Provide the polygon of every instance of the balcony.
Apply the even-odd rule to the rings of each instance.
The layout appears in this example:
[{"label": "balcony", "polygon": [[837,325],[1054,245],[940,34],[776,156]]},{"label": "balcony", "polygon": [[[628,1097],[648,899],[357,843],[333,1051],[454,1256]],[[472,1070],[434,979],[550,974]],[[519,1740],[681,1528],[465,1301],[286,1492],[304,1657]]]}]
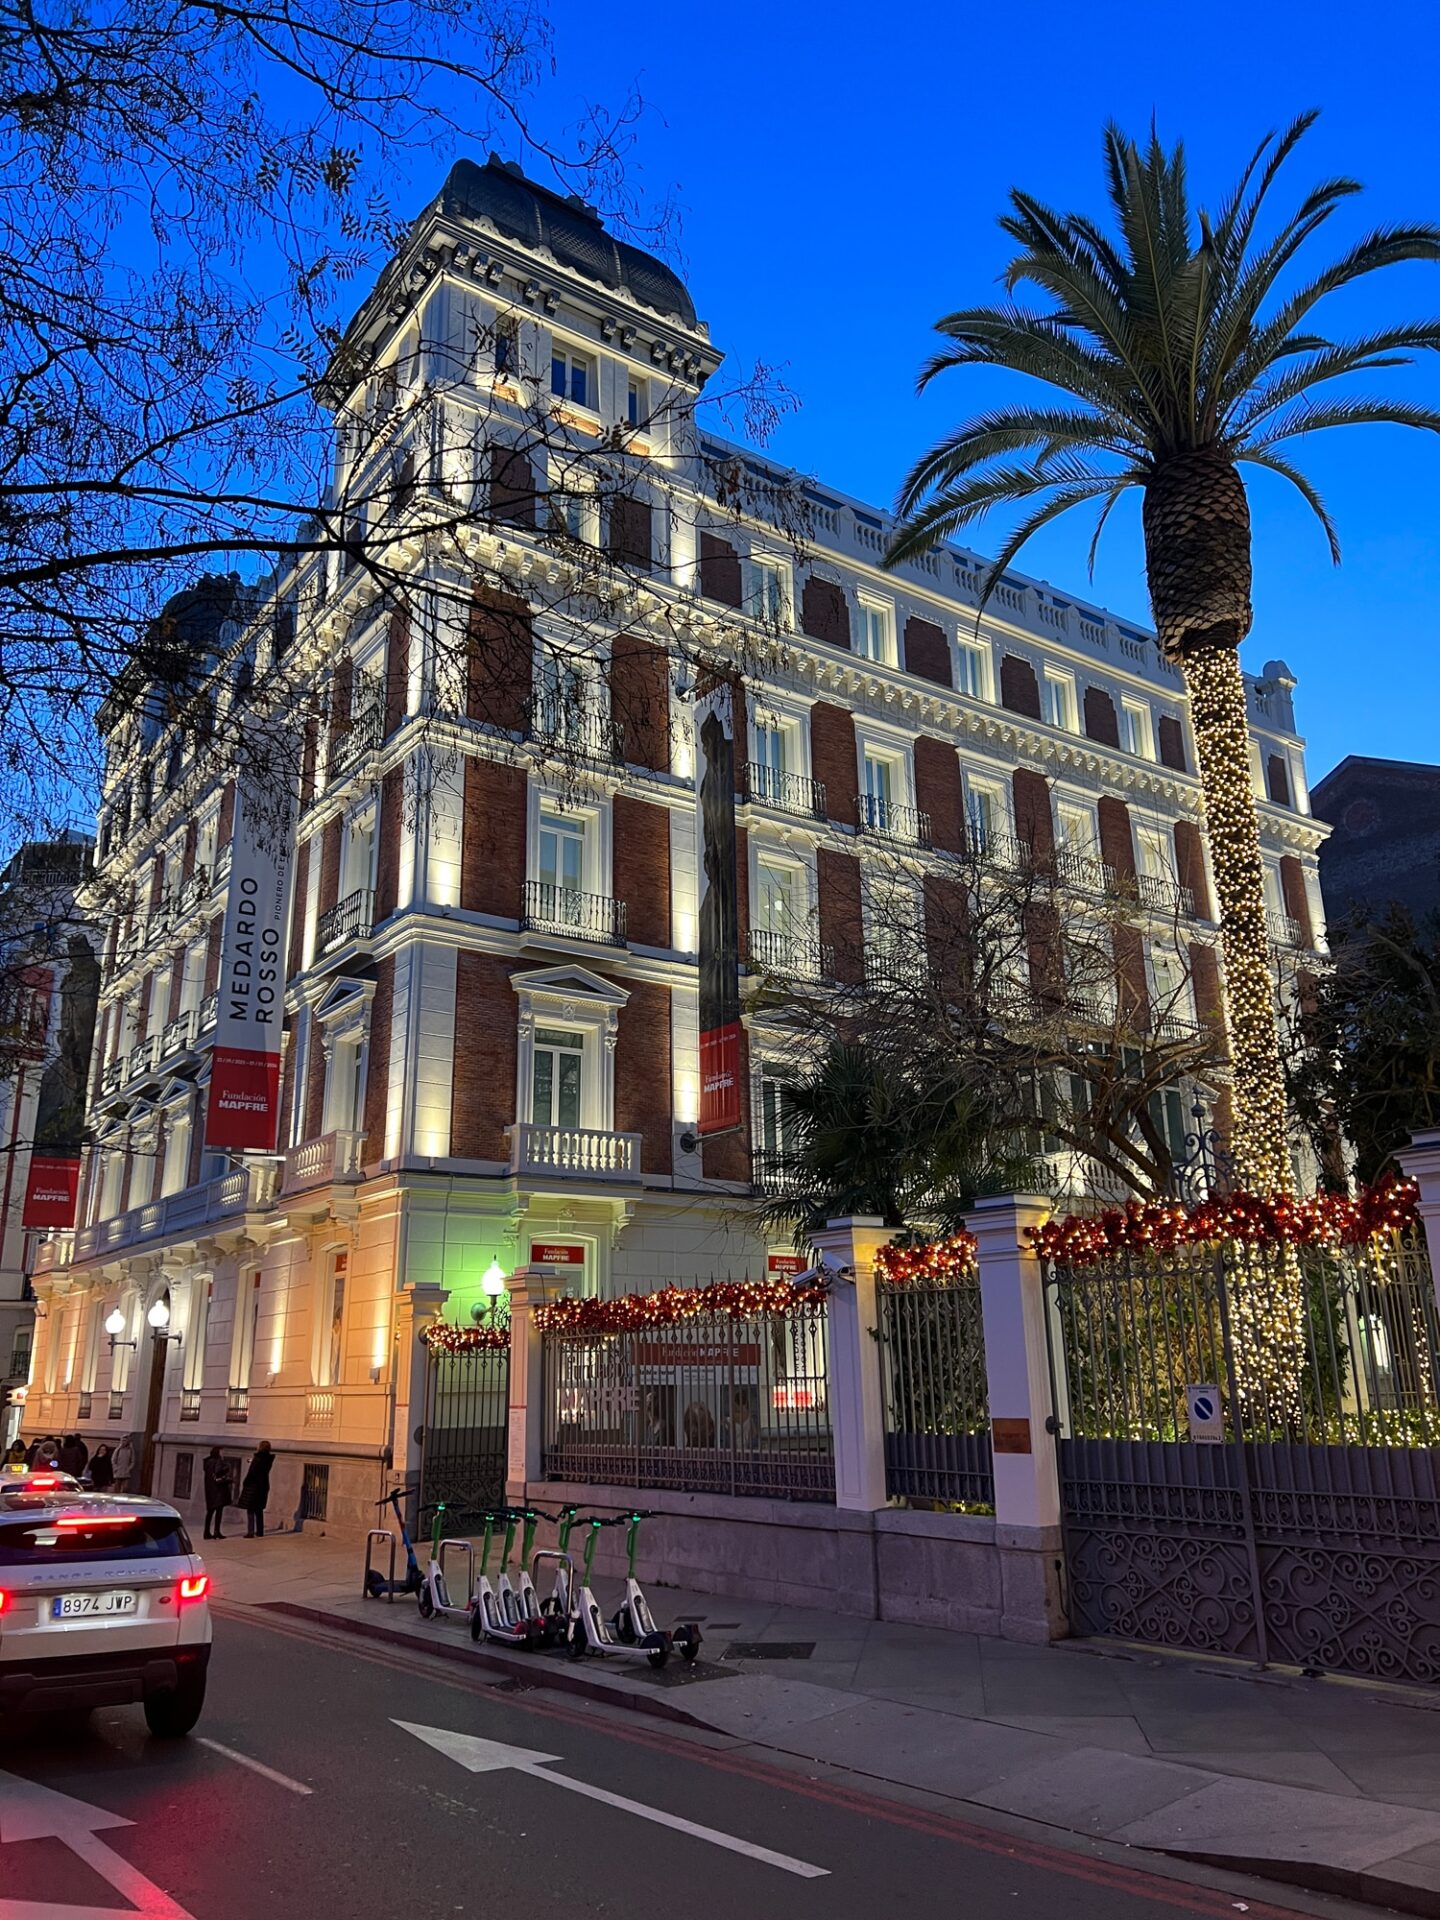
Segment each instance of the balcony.
[{"label": "balcony", "polygon": [[157,1060],[167,1060],[189,1049],[193,1042],[196,1018],[195,1009],[185,1011],[165,1026],[160,1037]]},{"label": "balcony", "polygon": [[1113,868],[1091,855],[1061,847],[1054,854],[1054,873],[1060,883],[1073,891],[1093,897],[1103,897],[1114,892],[1116,888],[1116,879]]},{"label": "balcony", "polygon": [[972,819],[967,828],[967,843],[975,858],[987,865],[1011,874],[1024,873],[1034,865],[1031,850],[1010,833],[987,828]]},{"label": "balcony", "polygon": [[338,1182],[352,1182],[362,1178],[362,1155],[365,1138],[363,1131],[335,1130],[287,1149],[282,1178],[282,1193],[289,1195]]},{"label": "balcony", "polygon": [[367,888],[352,891],[320,918],[317,929],[316,953],[322,958],[351,941],[368,935],[373,927],[373,891]]},{"label": "balcony", "polygon": [[753,927],[748,935],[747,958],[751,970],[772,972],[790,977],[830,980],[834,977],[834,946],[804,937]]},{"label": "balcony", "polygon": [[1196,904],[1193,890],[1181,885],[1172,874],[1140,873],[1136,881],[1137,896],[1142,905],[1152,910],[1171,916],[1190,918],[1196,918]]},{"label": "balcony", "polygon": [[824,782],[749,761],[744,770],[744,798],[748,801],[771,806],[791,814],[824,820],[827,816],[827,797]]},{"label": "balcony", "polygon": [[126,1082],[142,1078],[153,1070],[156,1056],[156,1040],[152,1037],[138,1043],[130,1050],[126,1063]]},{"label": "balcony", "polygon": [[179,1411],[179,1421],[184,1422],[199,1422],[201,1407],[201,1392],[199,1388],[186,1388],[181,1391]]},{"label": "balcony", "polygon": [[203,903],[208,897],[211,885],[211,878],[208,868],[202,865],[196,867],[188,878],[183,882],[178,895],[179,912],[186,913]]},{"label": "balcony", "polygon": [[73,1230],[59,1230],[51,1233],[36,1247],[33,1272],[37,1276],[56,1271],[68,1265],[72,1257],[75,1237]]},{"label": "balcony", "polygon": [[882,947],[867,946],[864,956],[865,985],[874,989],[915,993],[923,991],[928,983],[928,973],[922,957],[915,952],[903,950],[889,951]]},{"label": "balcony", "polygon": [[858,823],[863,832],[901,843],[926,848],[931,846],[931,824],[929,814],[923,810],[899,804],[877,795],[860,794],[855,797]]},{"label": "balcony", "polygon": [[626,902],[609,896],[595,895],[537,881],[525,882],[522,925],[526,929],[566,935],[578,939],[620,946],[626,943]]},{"label": "balcony", "polygon": [[1304,948],[1309,944],[1299,921],[1283,911],[1269,909],[1266,916],[1270,938],[1277,946],[1294,949]]},{"label": "balcony", "polygon": [[115,1093],[123,1083],[126,1063],[122,1057],[116,1057],[105,1066],[101,1074],[100,1087],[102,1095],[109,1095]]},{"label": "balcony", "polygon": [[248,1422],[249,1396],[249,1387],[232,1387],[227,1389],[226,1414],[226,1424],[243,1424]]},{"label": "balcony", "polygon": [[763,1193],[773,1193],[783,1188],[786,1183],[785,1158],[779,1149],[757,1149],[752,1152],[752,1185]]},{"label": "balcony", "polygon": [[337,733],[330,747],[329,773],[332,780],[342,777],[382,743],[384,727],[384,699],[371,697],[356,709],[344,730]]},{"label": "balcony", "polygon": [[125,1393],[123,1389],[117,1391],[112,1389],[108,1397],[107,1418],[112,1421],[122,1419],[124,1411]]},{"label": "balcony", "polygon": [[641,1134],[518,1123],[506,1129],[510,1143],[510,1172],[517,1175],[605,1181],[639,1181]]},{"label": "balcony", "polygon": [[173,1240],[195,1234],[219,1221],[268,1207],[274,1198],[275,1170],[270,1165],[240,1166],[202,1185],[187,1188],[78,1230],[73,1238],[73,1261],[81,1263],[153,1240]]},{"label": "balcony", "polygon": [[603,713],[541,697],[532,703],[527,733],[530,742],[552,755],[618,765],[624,763],[624,726]]},{"label": "balcony", "polygon": [[333,1391],[310,1390],[306,1396],[304,1418],[305,1427],[334,1425],[336,1406],[336,1397]]},{"label": "balcony", "polygon": [[201,1002],[196,1019],[196,1036],[197,1040],[206,1033],[212,1031],[217,1024],[219,995],[218,991],[210,994]]}]

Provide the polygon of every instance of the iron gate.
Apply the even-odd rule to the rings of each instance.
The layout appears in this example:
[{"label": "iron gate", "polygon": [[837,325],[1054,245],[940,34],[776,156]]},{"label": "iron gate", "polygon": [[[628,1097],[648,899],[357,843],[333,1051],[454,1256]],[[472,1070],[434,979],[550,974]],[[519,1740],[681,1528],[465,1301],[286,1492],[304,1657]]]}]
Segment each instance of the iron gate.
[{"label": "iron gate", "polygon": [[432,1349],[428,1358],[421,1470],[421,1505],[442,1501],[457,1510],[479,1513],[504,1503],[508,1414],[509,1350],[507,1346],[455,1352]]},{"label": "iron gate", "polygon": [[[1392,1234],[1353,1250],[1242,1245],[1120,1250],[1089,1266],[1050,1265],[1047,1290],[1069,1614],[1072,1630],[1389,1680],[1440,1681],[1440,1483],[1431,1449],[1440,1442],[1436,1373],[1440,1328],[1423,1239]],[[1218,1386],[1221,1418],[1215,1444],[1191,1437],[1188,1387]]]}]

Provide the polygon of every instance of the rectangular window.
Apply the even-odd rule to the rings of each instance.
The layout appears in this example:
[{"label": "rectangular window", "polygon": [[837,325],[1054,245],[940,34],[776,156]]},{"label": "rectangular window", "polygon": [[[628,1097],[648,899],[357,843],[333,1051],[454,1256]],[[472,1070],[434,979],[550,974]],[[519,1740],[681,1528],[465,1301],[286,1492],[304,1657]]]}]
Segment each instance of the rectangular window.
[{"label": "rectangular window", "polygon": [[1078,804],[1061,801],[1056,807],[1056,840],[1061,848],[1079,857],[1090,857],[1094,851],[1094,832],[1092,816],[1086,808]]},{"label": "rectangular window", "polygon": [[586,664],[576,659],[548,655],[541,660],[537,677],[534,718],[536,732],[546,741],[583,746],[588,722],[593,715],[592,678]]},{"label": "rectangular window", "polygon": [[783,563],[766,558],[753,558],[746,563],[745,610],[754,618],[776,627],[788,626],[788,583]]},{"label": "rectangular window", "polygon": [[881,831],[888,831],[893,823],[895,768],[890,760],[867,749],[863,761],[864,788],[862,804],[865,825]]},{"label": "rectangular window", "polygon": [[[542,812],[540,823],[538,877],[542,887],[553,890],[555,898],[552,904],[557,918],[565,912],[564,896],[577,894],[583,890],[584,871],[585,827],[583,821]],[[572,911],[578,912],[578,902],[571,902]]]},{"label": "rectangular window", "polygon": [[760,1084],[760,1127],[762,1152],[769,1159],[777,1159],[793,1147],[794,1123],[791,1112],[789,1090],[785,1082],[762,1069]]},{"label": "rectangular window", "polygon": [[237,1319],[237,1336],[233,1354],[231,1385],[233,1389],[247,1389],[250,1384],[254,1361],[260,1306],[261,1275],[257,1272],[247,1276],[241,1275]]},{"label": "rectangular window", "polygon": [[957,690],[970,698],[979,700],[987,697],[985,670],[985,650],[977,644],[962,640],[957,645],[956,660]]},{"label": "rectangular window", "polygon": [[1167,836],[1160,830],[1142,825],[1135,830],[1139,870],[1147,876],[1162,880],[1173,880],[1174,872],[1170,843]]},{"label": "rectangular window", "polygon": [[1121,746],[1125,751],[1138,757],[1153,758],[1149,708],[1142,703],[1123,698],[1119,717]]},{"label": "rectangular window", "polygon": [[566,1030],[538,1027],[535,1031],[532,1079],[531,1122],[536,1125],[574,1128],[580,1126],[583,1052],[583,1034]]},{"label": "rectangular window", "polygon": [[856,639],[856,652],[862,657],[878,663],[894,664],[893,611],[885,604],[861,597],[858,602],[858,629]]},{"label": "rectangular window", "polygon": [[331,1386],[338,1384],[342,1378],[343,1358],[343,1327],[347,1282],[348,1254],[342,1252],[335,1255],[331,1286],[328,1338],[328,1371],[325,1384]]},{"label": "rectangular window", "polygon": [[967,831],[971,849],[981,857],[994,851],[997,837],[1003,830],[1003,803],[995,790],[978,783],[968,782],[966,793],[966,815]]},{"label": "rectangular window", "polygon": [[640,383],[632,378],[627,384],[627,409],[626,414],[627,424],[633,427],[640,426],[643,410]]},{"label": "rectangular window", "polygon": [[595,397],[594,363],[586,356],[566,347],[556,345],[552,351],[551,388],[554,395],[585,408],[593,408]]},{"label": "rectangular window", "polygon": [[757,896],[755,904],[754,925],[760,930],[776,934],[795,935],[798,924],[799,877],[793,868],[774,864],[762,859],[757,866]]},{"label": "rectangular window", "polygon": [[497,374],[508,374],[515,367],[517,359],[517,336],[514,322],[502,320],[497,323],[494,336],[494,369]]},{"label": "rectangular window", "polygon": [[572,486],[552,490],[549,497],[552,527],[578,544],[592,546],[596,544],[596,530],[598,518],[593,497],[586,491],[576,489]]},{"label": "rectangular window", "polygon": [[787,770],[785,727],[772,716],[758,716],[755,723],[755,762],[760,771],[759,785],[763,796],[778,801],[783,787],[783,776]]},{"label": "rectangular window", "polygon": [[1055,728],[1067,731],[1075,731],[1075,692],[1073,683],[1067,675],[1046,669],[1044,675],[1044,718]]}]

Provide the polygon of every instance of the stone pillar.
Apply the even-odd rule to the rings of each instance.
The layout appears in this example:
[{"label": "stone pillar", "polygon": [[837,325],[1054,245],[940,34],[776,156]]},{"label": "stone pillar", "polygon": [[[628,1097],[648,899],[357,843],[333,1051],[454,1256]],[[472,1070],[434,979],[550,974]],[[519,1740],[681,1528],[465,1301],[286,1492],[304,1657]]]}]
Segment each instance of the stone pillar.
[{"label": "stone pillar", "polygon": [[1404,1174],[1416,1181],[1419,1187],[1418,1211],[1424,1230],[1433,1285],[1440,1301],[1440,1131],[1424,1131],[1414,1135],[1409,1148],[1396,1154]]},{"label": "stone pillar", "polygon": [[448,1290],[439,1282],[415,1282],[397,1294],[394,1305],[395,1403],[392,1470],[413,1498],[419,1485],[423,1440],[428,1353],[422,1338],[425,1328],[440,1318],[448,1298]]},{"label": "stone pillar", "polygon": [[534,1309],[559,1297],[565,1287],[553,1267],[531,1266],[519,1268],[507,1278],[511,1332],[506,1477],[506,1500],[512,1504],[525,1504],[528,1485],[540,1479],[544,1416],[542,1366],[543,1340]]},{"label": "stone pillar", "polygon": [[1001,1636],[1038,1644],[1060,1637],[1067,1631],[1061,1603],[1060,1499],[1055,1441],[1047,1426],[1053,1411],[1041,1266],[1024,1232],[1048,1218],[1048,1202],[1029,1195],[983,1200],[965,1221],[976,1240],[986,1351],[996,1513],[995,1536],[1001,1571]]},{"label": "stone pillar", "polygon": [[894,1236],[877,1218],[847,1218],[829,1222],[811,1237],[825,1264],[837,1269],[829,1300],[829,1397],[835,1461],[837,1508],[871,1513],[886,1506],[883,1403],[879,1349],[872,1333],[877,1324],[875,1261],[878,1253]]}]

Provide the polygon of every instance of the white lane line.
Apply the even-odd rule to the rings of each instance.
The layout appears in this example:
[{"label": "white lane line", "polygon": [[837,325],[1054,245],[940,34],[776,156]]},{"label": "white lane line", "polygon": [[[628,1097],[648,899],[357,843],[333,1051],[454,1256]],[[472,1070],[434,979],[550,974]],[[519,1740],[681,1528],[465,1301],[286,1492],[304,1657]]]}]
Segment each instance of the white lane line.
[{"label": "white lane line", "polygon": [[812,1879],[828,1876],[828,1870],[656,1808],[618,1795],[573,1777],[538,1769],[528,1770],[532,1777],[544,1780],[551,1784],[801,1877]]},{"label": "white lane line", "polygon": [[312,1795],[313,1789],[257,1760],[208,1737],[196,1736],[196,1743],[246,1768],[275,1784],[297,1795],[308,1797]]}]

